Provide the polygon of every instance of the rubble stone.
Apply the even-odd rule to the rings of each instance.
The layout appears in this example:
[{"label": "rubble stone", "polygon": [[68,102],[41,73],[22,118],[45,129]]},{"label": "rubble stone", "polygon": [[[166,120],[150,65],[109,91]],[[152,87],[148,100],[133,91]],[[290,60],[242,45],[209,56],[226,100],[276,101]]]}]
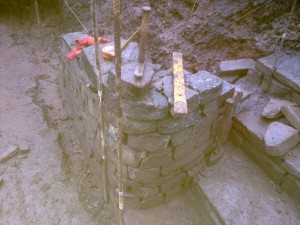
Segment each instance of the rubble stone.
[{"label": "rubble stone", "polygon": [[168,135],[162,135],[158,133],[149,133],[151,134],[135,135],[128,135],[128,146],[132,147],[132,148],[137,150],[141,152],[143,151],[150,152],[155,152],[166,149],[167,146],[171,137]]},{"label": "rubble stone", "polygon": [[159,93],[154,90],[150,90],[149,92],[138,101],[131,100],[129,99],[125,99],[121,102],[123,114],[127,117],[130,118],[134,120],[143,121],[150,121],[162,119],[166,118],[169,110],[168,109],[168,103],[165,97],[164,97]]},{"label": "rubble stone", "polygon": [[291,127],[278,122],[274,122],[270,124],[263,137],[264,140],[266,145],[266,149],[268,153],[274,156],[282,156],[296,146],[300,139],[299,136],[298,131]]},{"label": "rubble stone", "polygon": [[262,116],[268,119],[275,119],[279,118],[282,114],[281,109],[281,107],[286,106],[292,105],[293,103],[289,101],[283,99],[271,98],[270,100],[264,109],[262,113]]},{"label": "rubble stone", "polygon": [[297,129],[300,133],[300,108],[289,105],[290,106],[283,106],[281,109],[281,110],[286,118],[287,118],[291,125]]},{"label": "rubble stone", "polygon": [[150,183],[159,178],[160,176],[160,169],[158,168],[142,169],[138,168],[134,168],[129,166],[128,169],[128,174],[130,179],[136,182],[145,183],[145,184]]},{"label": "rubble stone", "polygon": [[0,159],[0,163],[4,163],[10,159],[18,153],[18,147],[13,145],[8,146],[5,150],[1,150]]}]

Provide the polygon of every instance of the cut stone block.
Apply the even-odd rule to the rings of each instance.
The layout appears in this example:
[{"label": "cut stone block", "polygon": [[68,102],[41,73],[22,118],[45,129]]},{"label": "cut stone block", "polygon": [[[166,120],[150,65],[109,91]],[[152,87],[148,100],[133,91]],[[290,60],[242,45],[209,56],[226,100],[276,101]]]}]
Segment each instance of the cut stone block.
[{"label": "cut stone block", "polygon": [[172,145],[175,146],[182,144],[182,143],[190,138],[193,134],[193,126],[189,126],[191,127],[188,127],[182,130],[172,134],[171,136],[172,138]]},{"label": "cut stone block", "polygon": [[214,75],[206,71],[200,71],[193,75],[191,75],[186,77],[187,86],[196,91],[200,94],[200,103],[203,104],[210,101],[218,96],[222,91],[222,86],[223,82],[222,79],[221,79]]},{"label": "cut stone block", "polygon": [[168,147],[165,150],[157,152],[158,153],[149,153],[142,159],[140,167],[141,169],[145,169],[159,167],[168,164],[172,162],[172,148]]},{"label": "cut stone block", "polygon": [[291,125],[297,129],[300,133],[300,108],[289,105],[290,106],[283,106],[281,109],[281,110],[286,118],[287,118]]},{"label": "cut stone block", "polygon": [[162,135],[158,133],[149,133],[151,134],[137,135],[128,135],[128,146],[132,147],[132,148],[142,152],[143,151],[150,152],[154,152],[161,151],[165,150],[171,138],[169,135]]},{"label": "cut stone block", "polygon": [[128,174],[130,179],[136,182],[144,183],[147,184],[152,182],[160,177],[160,168],[142,169],[138,168],[128,167]]},{"label": "cut stone block", "polygon": [[266,132],[263,137],[264,140],[266,145],[266,149],[268,153],[274,156],[282,156],[296,146],[300,139],[299,134],[297,130],[293,128],[278,122],[274,122],[269,125],[269,126]]},{"label": "cut stone block", "polygon": [[167,182],[161,185],[161,192],[165,193],[168,192],[174,188],[174,187],[179,186],[185,182],[188,178],[187,174],[185,173],[179,173],[174,179],[169,182]]},{"label": "cut stone block", "polygon": [[162,119],[166,118],[169,110],[168,105],[167,99],[164,97],[159,93],[152,89],[142,97],[143,98],[138,101],[134,101],[129,99],[123,99],[121,102],[122,107],[122,111],[124,115],[125,116],[132,119],[140,121],[150,121]]},{"label": "cut stone block", "polygon": [[297,53],[293,55],[288,55],[283,53],[278,56],[276,55],[278,54],[273,54],[263,58],[259,59],[257,65],[256,63],[256,68],[261,71],[264,75],[272,76],[274,72],[273,65],[274,67],[274,62],[276,62],[275,69],[276,67],[276,73],[275,71],[274,77],[282,83],[291,88],[297,92],[300,93],[300,75],[299,77],[300,69],[300,54],[298,53]]},{"label": "cut stone block", "polygon": [[155,121],[151,122],[145,121],[138,121],[123,117],[122,120],[122,130],[129,134],[142,134],[154,132],[157,128],[157,122]]},{"label": "cut stone block", "polygon": [[140,205],[139,209],[145,209],[153,207],[163,203],[164,201],[163,195],[161,194],[157,194],[159,195],[153,195],[147,198],[142,199]]},{"label": "cut stone block", "polygon": [[187,113],[189,114],[183,118],[171,118],[164,120],[162,120],[158,121],[158,132],[162,133],[166,134],[165,133],[169,134],[177,132],[185,128],[189,127],[194,124],[198,123],[202,118],[199,110],[196,111],[191,113]]},{"label": "cut stone block", "polygon": [[0,157],[0,163],[4,163],[10,159],[18,153],[18,147],[13,145],[8,146],[5,150],[1,150]]},{"label": "cut stone block", "polygon": [[[173,77],[171,76],[166,76],[162,78],[163,90],[164,95],[168,98],[169,105],[173,108],[174,106],[174,92]],[[199,93],[190,89],[187,87],[185,87],[185,92],[187,104],[188,112],[192,112],[196,110],[199,106],[200,101],[199,97]]]},{"label": "cut stone block", "polygon": [[287,154],[285,155],[283,163],[282,162],[281,167],[287,171],[287,172],[295,177],[300,180],[300,145],[292,150],[290,154]]},{"label": "cut stone block", "polygon": [[123,159],[124,163],[128,165],[133,167],[137,167],[140,164],[141,160],[140,156],[140,152],[138,152],[125,145],[124,144],[122,148],[123,154]]},{"label": "cut stone block", "polygon": [[[150,85],[152,81],[154,75],[154,71],[151,64],[147,64],[145,67],[144,73],[142,77],[138,79],[136,79],[134,75],[136,67],[136,63],[129,63],[122,66],[121,83],[122,81],[122,96],[123,98],[132,99],[136,100],[141,98],[150,88]],[[110,79],[115,79],[115,70],[110,70],[109,75],[114,77]]]},{"label": "cut stone block", "polygon": [[190,139],[189,139],[181,144],[175,147],[175,150],[173,156],[175,160],[180,160],[180,159],[185,157],[193,151],[197,151],[196,147],[197,139],[196,137],[191,136]]},{"label": "cut stone block", "polygon": [[255,69],[255,61],[252,59],[237,59],[239,60],[234,60],[222,61],[220,64],[219,73],[217,73],[221,76],[233,76],[235,75],[242,76],[246,75],[248,70],[251,69]]},{"label": "cut stone block", "polygon": [[264,109],[262,113],[262,116],[268,119],[275,119],[279,118],[282,114],[281,109],[281,107],[286,106],[293,105],[293,103],[289,101],[283,99],[271,98],[270,100]]}]

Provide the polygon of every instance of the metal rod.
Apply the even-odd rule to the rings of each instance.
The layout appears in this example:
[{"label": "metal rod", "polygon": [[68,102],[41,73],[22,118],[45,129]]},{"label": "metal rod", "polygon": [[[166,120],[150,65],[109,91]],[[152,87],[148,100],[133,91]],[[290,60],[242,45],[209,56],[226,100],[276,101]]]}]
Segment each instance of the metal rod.
[{"label": "metal rod", "polygon": [[118,214],[118,224],[123,225],[123,210],[124,204],[123,186],[123,182],[122,160],[123,162],[122,153],[122,129],[121,120],[122,118],[121,99],[121,48],[120,21],[120,0],[113,0],[114,26],[114,34],[115,56],[115,86],[116,96],[115,100],[116,116],[117,140],[117,158],[118,164],[117,168],[118,180],[118,209],[119,207]]},{"label": "metal rod", "polygon": [[37,0],[35,0],[35,5],[36,13],[37,21],[38,25],[40,25],[40,21],[39,12]]},{"label": "metal rod", "polygon": [[91,7],[93,23],[94,32],[95,48],[96,71],[97,78],[98,84],[97,84],[99,103],[99,123],[101,147],[102,157],[102,171],[103,189],[103,193],[105,202],[109,201],[108,200],[107,185],[106,162],[107,164],[106,153],[105,145],[104,132],[104,125],[102,97],[102,90],[103,88],[101,78],[101,68],[99,54],[98,32],[97,16],[96,11],[96,4],[95,0],[91,0]]}]

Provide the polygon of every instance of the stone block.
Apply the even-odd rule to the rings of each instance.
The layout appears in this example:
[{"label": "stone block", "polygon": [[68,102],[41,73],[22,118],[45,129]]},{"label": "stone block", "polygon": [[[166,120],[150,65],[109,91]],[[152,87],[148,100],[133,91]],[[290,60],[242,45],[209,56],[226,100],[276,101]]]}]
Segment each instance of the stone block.
[{"label": "stone block", "polygon": [[180,173],[173,179],[169,182],[167,182],[161,185],[160,189],[162,193],[166,193],[179,186],[180,186],[187,181],[188,177],[186,173],[182,172],[183,173]]},{"label": "stone block", "polygon": [[[282,53],[278,55],[277,54],[273,54],[263,58],[259,59],[257,65],[256,63],[256,68],[262,72],[264,74],[270,76],[275,75],[273,76],[283,84],[291,88],[297,92],[300,93],[300,78],[298,75],[300,71],[300,54],[298,53],[297,53],[293,55],[289,55]],[[275,69],[276,67],[276,71],[274,74],[274,67],[275,62],[276,62]]]},{"label": "stone block", "polygon": [[124,208],[126,208],[137,209],[135,210],[139,209],[141,201],[141,199],[137,197],[133,196],[125,196],[124,199]]},{"label": "stone block", "polygon": [[161,194],[157,194],[159,195],[153,195],[147,198],[143,198],[141,201],[140,206],[139,208],[141,209],[145,209],[149,208],[162,204],[164,201],[163,195]]},{"label": "stone block", "polygon": [[298,146],[294,148],[290,153],[285,155],[284,157],[284,161],[282,162],[281,167],[288,173],[300,180],[300,146]]},{"label": "stone block", "polygon": [[190,113],[186,114],[188,115],[182,118],[170,118],[163,120],[158,121],[158,132],[165,134],[169,134],[177,132],[185,128],[189,127],[194,124],[199,122],[201,119],[200,111],[197,110],[197,111]]},{"label": "stone block", "polygon": [[300,56],[299,52],[296,54],[291,56],[287,55],[283,56],[282,57],[283,62],[278,64],[275,75],[275,78],[285,85],[291,88],[297,92],[300,93],[300,75],[299,77],[300,71]]},{"label": "stone block", "polygon": [[137,182],[143,183],[147,184],[152,182],[159,178],[160,176],[160,168],[142,169],[138,168],[134,168],[129,166],[128,169],[129,178],[134,181]]},{"label": "stone block", "polygon": [[172,143],[173,146],[177,146],[181,144],[185,141],[189,139],[192,135],[193,137],[193,128],[195,127],[191,126],[190,126],[172,134],[171,133]]},{"label": "stone block", "polygon": [[287,118],[290,124],[294,127],[300,132],[300,108],[289,105],[290,106],[283,106],[281,109],[281,110],[286,118]]},{"label": "stone block", "polygon": [[241,149],[259,166],[272,180],[278,184],[280,184],[282,180],[282,178],[285,174],[285,171],[279,166],[280,164],[278,161],[274,160],[268,155],[259,150],[256,146],[250,143],[249,141],[245,140],[241,146]]},{"label": "stone block", "polygon": [[[128,99],[138,100],[139,99],[150,89],[150,85],[152,81],[153,75],[154,77],[154,71],[151,64],[147,64],[145,67],[144,74],[142,78],[136,79],[134,74],[135,72],[136,64],[135,62],[133,63],[129,63],[122,66],[121,83],[122,81],[122,97]],[[114,81],[115,77],[115,70],[113,69],[109,71],[109,76],[111,76]]]},{"label": "stone block", "polygon": [[7,147],[6,148],[1,150],[0,157],[0,164],[3,163],[4,163],[10,159],[18,153],[18,147],[13,145],[11,145]]},{"label": "stone block", "polygon": [[148,133],[150,134],[136,135],[128,135],[128,146],[139,151],[153,152],[162,151],[166,148],[171,138],[169,135],[162,135],[158,133]]},{"label": "stone block", "polygon": [[244,137],[252,143],[258,148],[260,149],[264,149],[265,145],[263,140],[263,136],[267,129],[270,123],[270,121],[263,120],[259,114],[259,113],[252,111],[244,111],[233,117],[233,126],[237,131],[242,133]]},{"label": "stone block", "polygon": [[270,77],[264,76],[263,77],[260,86],[263,91],[266,91],[269,84],[269,89],[268,93],[273,95],[274,96],[280,97],[284,96],[288,96],[294,94],[291,92],[293,92],[290,88],[284,85],[275,79],[273,78],[270,83]]},{"label": "stone block", "polygon": [[152,187],[138,186],[134,186],[136,187],[131,187],[131,189],[129,193],[140,198],[147,198],[152,196],[155,195],[159,194],[159,187]]},{"label": "stone block", "polygon": [[138,167],[140,164],[141,160],[140,155],[141,153],[132,149],[129,147],[125,145],[122,146],[123,156],[123,162],[128,165],[134,167]]},{"label": "stone block", "polygon": [[283,177],[282,184],[283,189],[288,192],[289,195],[298,202],[300,202],[300,180],[295,178],[294,177],[290,175],[287,175]]},{"label": "stone block", "polygon": [[179,159],[181,160],[173,161],[171,164],[167,165],[161,167],[161,173],[164,177],[173,173],[177,173],[180,171],[186,171],[196,165],[200,163],[204,157],[204,153],[200,151],[195,150],[188,154],[183,158]]},{"label": "stone block", "polygon": [[[173,77],[171,76],[166,76],[162,78],[163,90],[164,95],[167,97],[169,104],[173,109],[174,105],[174,92]],[[187,87],[185,87],[185,92],[187,104],[188,112],[192,112],[196,110],[199,106],[200,101],[199,94],[198,92],[192,90]]]},{"label": "stone block", "polygon": [[193,126],[193,135],[203,134],[201,133],[206,132],[208,131],[210,133],[212,122],[213,121],[208,118],[202,118],[199,123],[195,123]]},{"label": "stone block", "polygon": [[245,78],[245,80],[249,83],[254,86],[259,86],[262,80],[262,76],[263,76],[261,72],[260,72],[255,69],[249,69]]},{"label": "stone block", "polygon": [[155,168],[168,164],[172,162],[172,149],[171,147],[167,147],[165,150],[157,152],[158,153],[147,153],[147,155],[142,159],[140,167],[142,169]]},{"label": "stone block", "polygon": [[164,97],[159,93],[152,89],[142,97],[142,99],[135,101],[128,99],[123,99],[121,103],[124,116],[125,116],[132,119],[140,121],[150,121],[163,119],[167,117],[169,109],[167,99]]},{"label": "stone block", "polygon": [[183,158],[189,154],[193,151],[196,151],[195,146],[196,148],[197,138],[195,136],[191,136],[190,138],[181,144],[175,147],[174,154],[173,153],[173,158],[176,160],[181,160],[179,159]]},{"label": "stone block", "polygon": [[198,92],[200,97],[200,104],[204,104],[219,96],[222,91],[222,86],[223,82],[222,79],[221,79],[214,75],[206,71],[200,71],[195,74],[190,76],[187,76],[186,81],[187,85],[192,89]]},{"label": "stone block", "polygon": [[223,76],[222,79],[231,84],[233,84],[237,82],[241,77],[240,75],[226,75],[228,76]]},{"label": "stone block", "polygon": [[296,146],[300,139],[299,134],[297,130],[291,127],[286,125],[279,122],[274,122],[270,124],[263,137],[264,140],[266,145],[266,151],[270,154],[274,156],[282,156]]},{"label": "stone block", "polygon": [[221,76],[228,76],[233,75],[242,76],[246,75],[249,69],[255,69],[255,61],[252,59],[237,59],[239,60],[235,60],[221,61],[218,73]]},{"label": "stone block", "polygon": [[281,107],[286,106],[293,105],[293,103],[289,101],[282,99],[274,98],[270,98],[269,102],[268,103],[264,109],[262,113],[262,116],[268,119],[276,119],[282,116]]}]

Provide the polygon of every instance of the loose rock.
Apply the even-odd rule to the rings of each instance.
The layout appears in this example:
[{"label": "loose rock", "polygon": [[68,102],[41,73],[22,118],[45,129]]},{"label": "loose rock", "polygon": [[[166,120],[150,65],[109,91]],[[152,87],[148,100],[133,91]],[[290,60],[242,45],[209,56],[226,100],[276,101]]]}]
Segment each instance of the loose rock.
[{"label": "loose rock", "polygon": [[0,154],[0,163],[3,163],[7,161],[11,158],[18,153],[18,147],[13,145],[10,145],[9,147]]},{"label": "loose rock", "polygon": [[264,109],[262,113],[262,116],[269,119],[275,119],[279,118],[282,114],[281,109],[281,107],[286,106],[293,105],[293,103],[289,101],[275,98],[271,98],[269,102]]},{"label": "loose rock", "polygon": [[300,139],[299,134],[297,130],[291,127],[278,122],[274,122],[269,125],[269,126],[266,132],[263,137],[264,140],[266,145],[266,149],[268,153],[274,156],[282,156],[296,146]]}]

